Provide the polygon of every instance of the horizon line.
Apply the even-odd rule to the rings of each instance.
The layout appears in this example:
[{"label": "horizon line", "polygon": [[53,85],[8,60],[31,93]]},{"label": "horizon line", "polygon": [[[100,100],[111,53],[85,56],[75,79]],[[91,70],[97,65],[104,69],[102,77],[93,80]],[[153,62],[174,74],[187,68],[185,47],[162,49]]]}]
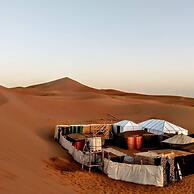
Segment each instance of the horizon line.
[{"label": "horizon line", "polygon": [[125,90],[123,90],[115,88],[99,88],[94,86],[90,86],[81,82],[76,79],[66,76],[64,76],[64,77],[52,79],[47,81],[41,82],[37,82],[33,84],[31,84],[24,86],[19,85],[17,86],[9,87],[1,85],[0,86],[5,87],[3,88],[11,89],[24,88],[24,89],[35,86],[42,85],[58,81],[63,80],[68,79],[72,81],[77,82],[77,83],[85,86],[88,87],[99,90],[113,90],[118,92],[122,92],[128,94],[133,94],[145,96],[149,96],[162,97],[176,97],[194,99],[194,97],[190,96],[177,95],[167,94],[156,94],[152,93],[152,94],[144,92],[132,92]]}]

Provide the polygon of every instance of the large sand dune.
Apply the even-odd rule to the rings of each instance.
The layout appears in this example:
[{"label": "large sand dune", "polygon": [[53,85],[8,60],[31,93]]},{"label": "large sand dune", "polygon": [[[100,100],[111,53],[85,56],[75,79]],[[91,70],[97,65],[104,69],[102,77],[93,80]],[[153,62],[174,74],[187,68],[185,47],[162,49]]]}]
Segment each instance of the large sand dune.
[{"label": "large sand dune", "polygon": [[[25,193],[73,193],[76,191],[80,193],[136,193],[151,192],[157,190],[158,193],[162,193],[172,191],[172,193],[193,193],[194,176],[186,177],[184,181],[161,189],[153,187],[143,186],[115,181],[108,178],[103,175],[89,174],[80,170],[80,166],[72,161],[71,157],[52,140],[54,126],[58,123],[82,123],[109,120],[108,114],[114,115],[120,119],[129,119],[138,122],[152,117],[166,119],[185,128],[189,129],[190,133],[194,133],[194,99],[181,97],[159,96],[151,96],[125,93],[113,90],[99,90],[85,86],[68,78],[64,78],[56,81],[24,88],[13,88],[11,89],[0,87],[0,128],[1,132],[0,141],[0,193],[16,193],[20,194]],[[95,178],[95,182],[90,180]]]}]

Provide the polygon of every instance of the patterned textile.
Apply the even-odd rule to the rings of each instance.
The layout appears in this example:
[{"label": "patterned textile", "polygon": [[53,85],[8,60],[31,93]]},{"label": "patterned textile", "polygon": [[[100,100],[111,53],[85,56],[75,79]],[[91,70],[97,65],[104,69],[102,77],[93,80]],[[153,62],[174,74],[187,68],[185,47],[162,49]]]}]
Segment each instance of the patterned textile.
[{"label": "patterned textile", "polygon": [[175,166],[174,157],[167,157],[168,161],[170,165],[170,181],[173,181],[171,182],[175,181]]},{"label": "patterned textile", "polygon": [[[168,174],[169,176],[169,181],[175,181],[175,166],[174,157],[170,157],[169,156],[165,157],[161,157],[161,165],[163,168],[164,184],[165,186],[168,182]],[[169,173],[167,170],[167,162],[170,166]]]},{"label": "patterned textile", "polygon": [[166,165],[167,161],[165,157],[161,157],[161,165],[163,168],[164,184],[165,186],[167,184],[167,180],[166,169]]}]

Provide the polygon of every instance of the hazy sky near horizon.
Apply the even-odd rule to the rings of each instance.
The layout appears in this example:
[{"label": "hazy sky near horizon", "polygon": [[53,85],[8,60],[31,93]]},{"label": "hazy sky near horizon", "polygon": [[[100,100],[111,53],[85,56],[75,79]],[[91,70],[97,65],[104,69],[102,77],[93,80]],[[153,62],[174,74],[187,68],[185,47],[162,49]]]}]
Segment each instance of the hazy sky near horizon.
[{"label": "hazy sky near horizon", "polygon": [[24,86],[56,79],[68,76],[90,86],[100,88],[113,88],[132,92],[136,92],[152,94],[165,94],[191,96],[194,97],[194,0],[188,0],[107,0],[35,0],[31,1],[21,0],[8,0],[0,2],[0,85],[11,87],[20,85]]}]

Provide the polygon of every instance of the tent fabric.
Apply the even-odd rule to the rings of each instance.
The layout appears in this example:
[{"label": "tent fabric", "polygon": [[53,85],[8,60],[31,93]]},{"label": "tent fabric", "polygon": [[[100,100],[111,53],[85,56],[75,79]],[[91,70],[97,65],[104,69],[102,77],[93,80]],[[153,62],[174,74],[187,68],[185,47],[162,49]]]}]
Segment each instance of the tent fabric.
[{"label": "tent fabric", "polygon": [[147,151],[149,152],[141,152],[133,154],[136,156],[139,156],[151,158],[155,158],[160,157],[160,155],[152,151]]},{"label": "tent fabric", "polygon": [[65,149],[69,151],[71,148],[72,150],[73,145],[72,147],[72,143],[67,140],[65,140],[67,139],[63,137],[63,136],[61,136],[60,141],[61,146]]},{"label": "tent fabric", "polygon": [[58,133],[58,127],[56,126],[54,135],[54,139],[57,139]]},{"label": "tent fabric", "polygon": [[104,159],[104,163],[106,163],[106,169],[107,167],[106,172],[108,176],[109,177],[116,180],[119,180],[118,173],[118,171],[119,163],[115,162],[110,161],[112,160]]},{"label": "tent fabric", "polygon": [[145,129],[149,132],[159,135],[162,135],[166,133],[173,134],[181,134],[188,135],[188,130],[187,130],[183,128],[173,124],[169,122],[164,120],[154,119],[149,119],[151,120],[147,120],[143,122],[139,123],[140,128],[145,130]]},{"label": "tent fabric", "polygon": [[135,131],[140,130],[139,125],[131,121],[127,120],[124,120],[113,124],[113,129],[114,133],[117,133],[117,128],[119,125],[120,129],[120,133],[122,133],[128,131]]},{"label": "tent fabric", "polygon": [[81,158],[83,154],[84,153],[80,151],[76,149],[75,148],[73,155],[72,155],[75,161],[79,163],[83,163],[81,161]]},{"label": "tent fabric", "polygon": [[119,180],[136,183],[139,184],[150,185],[154,185],[159,187],[163,187],[164,183],[163,172],[163,168],[162,166],[146,165],[138,165],[122,163],[117,163],[107,159],[104,159],[104,170],[103,168],[104,173],[108,175],[108,177],[113,178],[111,179]]},{"label": "tent fabric", "polygon": [[105,158],[104,159],[103,171],[107,176],[108,174],[108,168],[110,160],[109,160]]},{"label": "tent fabric", "polygon": [[60,137],[60,141],[59,142],[62,147],[67,150],[68,150],[69,154],[71,154],[75,161],[81,164],[84,162],[88,162],[89,160],[89,156],[84,154],[84,153],[79,150],[78,150],[73,146],[71,142],[69,142],[66,138],[61,135]]},{"label": "tent fabric", "polygon": [[65,139],[67,138],[64,138],[61,134],[59,142],[62,147],[68,150],[68,151],[72,156],[75,150],[75,148],[72,144],[71,142],[70,144],[70,142]]},{"label": "tent fabric", "polygon": [[182,135],[176,135],[163,141],[164,143],[173,144],[180,145],[184,145],[194,143],[194,138],[181,134]]},{"label": "tent fabric", "polygon": [[124,156],[126,156],[126,154],[117,150],[113,148],[107,147],[109,148],[106,148],[102,149],[106,152],[108,152],[113,154],[119,157]]}]

